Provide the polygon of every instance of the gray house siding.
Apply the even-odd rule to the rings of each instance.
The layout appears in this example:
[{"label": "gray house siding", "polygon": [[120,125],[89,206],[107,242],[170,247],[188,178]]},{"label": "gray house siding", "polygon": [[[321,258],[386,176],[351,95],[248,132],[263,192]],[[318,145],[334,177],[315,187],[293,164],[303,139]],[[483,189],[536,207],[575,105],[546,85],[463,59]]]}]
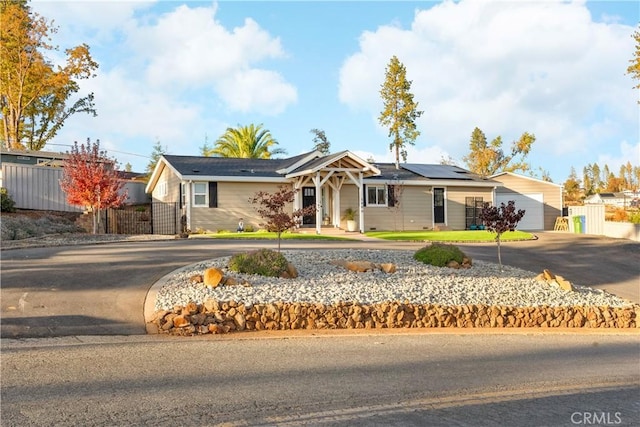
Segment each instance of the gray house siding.
[{"label": "gray house siding", "polygon": [[6,188],[9,194],[15,202],[15,207],[19,209],[79,212],[84,210],[80,207],[71,205],[66,201],[66,195],[62,190],[59,183],[62,178],[63,172],[61,168],[56,168],[7,163],[3,162],[2,167],[2,186]]}]

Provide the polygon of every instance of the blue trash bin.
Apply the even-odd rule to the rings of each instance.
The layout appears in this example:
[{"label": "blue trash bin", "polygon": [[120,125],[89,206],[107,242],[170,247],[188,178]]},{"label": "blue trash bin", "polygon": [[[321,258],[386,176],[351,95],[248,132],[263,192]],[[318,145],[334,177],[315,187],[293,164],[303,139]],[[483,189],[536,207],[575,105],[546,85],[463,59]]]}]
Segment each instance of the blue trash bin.
[{"label": "blue trash bin", "polygon": [[586,217],[585,215],[581,215],[579,216],[580,220],[581,228],[581,232],[582,234],[586,233]]}]

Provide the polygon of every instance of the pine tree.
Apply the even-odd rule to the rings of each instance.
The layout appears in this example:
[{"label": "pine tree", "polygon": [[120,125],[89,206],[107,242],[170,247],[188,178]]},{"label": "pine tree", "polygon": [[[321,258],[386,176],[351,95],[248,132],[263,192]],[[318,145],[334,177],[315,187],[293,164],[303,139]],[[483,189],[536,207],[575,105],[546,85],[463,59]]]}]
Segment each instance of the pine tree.
[{"label": "pine tree", "polygon": [[157,140],[153,147],[153,151],[152,151],[150,160],[146,167],[146,174],[150,177],[162,155],[167,154],[167,146],[162,146],[159,140]]},{"label": "pine tree", "polygon": [[314,128],[309,131],[314,134],[313,143],[314,141],[314,149],[325,155],[330,154],[330,143],[328,140],[324,131],[319,129]]},{"label": "pine tree", "polygon": [[380,94],[383,101],[383,110],[378,119],[381,125],[388,127],[389,131],[388,136],[392,138],[390,145],[390,150],[395,152],[396,168],[399,168],[400,156],[406,162],[407,158],[406,145],[414,145],[417,138],[420,134],[416,127],[415,121],[424,113],[418,110],[418,103],[413,101],[414,95],[410,92],[412,81],[406,79],[406,67],[393,55],[385,73],[385,80],[381,87]]}]

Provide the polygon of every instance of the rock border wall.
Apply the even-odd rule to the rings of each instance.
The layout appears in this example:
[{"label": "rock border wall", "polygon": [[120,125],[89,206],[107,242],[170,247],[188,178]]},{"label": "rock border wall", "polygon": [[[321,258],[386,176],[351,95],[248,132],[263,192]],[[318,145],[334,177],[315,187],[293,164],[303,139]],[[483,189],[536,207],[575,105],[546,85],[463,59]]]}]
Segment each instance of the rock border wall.
[{"label": "rock border wall", "polygon": [[184,336],[248,331],[279,330],[416,328],[640,328],[640,304],[623,307],[609,307],[587,306],[557,307],[548,306],[528,307],[492,306],[473,304],[457,306],[445,306],[437,304],[419,304],[392,302],[369,305],[357,303],[339,303],[334,305],[283,302],[246,305],[232,301],[223,302],[209,300],[202,304],[190,303],[185,306],[177,306],[172,310],[157,310],[147,324],[148,333],[179,335]]}]

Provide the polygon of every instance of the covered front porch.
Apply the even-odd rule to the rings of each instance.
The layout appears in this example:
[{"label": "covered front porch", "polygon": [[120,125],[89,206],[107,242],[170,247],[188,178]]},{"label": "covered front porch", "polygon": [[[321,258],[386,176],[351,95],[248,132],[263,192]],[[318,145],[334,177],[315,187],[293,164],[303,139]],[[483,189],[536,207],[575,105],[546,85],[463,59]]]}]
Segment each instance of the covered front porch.
[{"label": "covered front porch", "polygon": [[357,231],[364,232],[364,222],[363,179],[372,176],[380,175],[380,171],[376,167],[361,159],[349,151],[345,151],[319,158],[300,166],[296,169],[287,172],[286,177],[292,179],[296,195],[293,208],[297,210],[307,206],[316,205],[315,216],[303,217],[303,228],[315,228],[316,234],[322,234],[323,227],[340,228],[343,209],[341,205],[341,192],[345,184],[353,184],[357,189],[358,198],[357,215]]}]

